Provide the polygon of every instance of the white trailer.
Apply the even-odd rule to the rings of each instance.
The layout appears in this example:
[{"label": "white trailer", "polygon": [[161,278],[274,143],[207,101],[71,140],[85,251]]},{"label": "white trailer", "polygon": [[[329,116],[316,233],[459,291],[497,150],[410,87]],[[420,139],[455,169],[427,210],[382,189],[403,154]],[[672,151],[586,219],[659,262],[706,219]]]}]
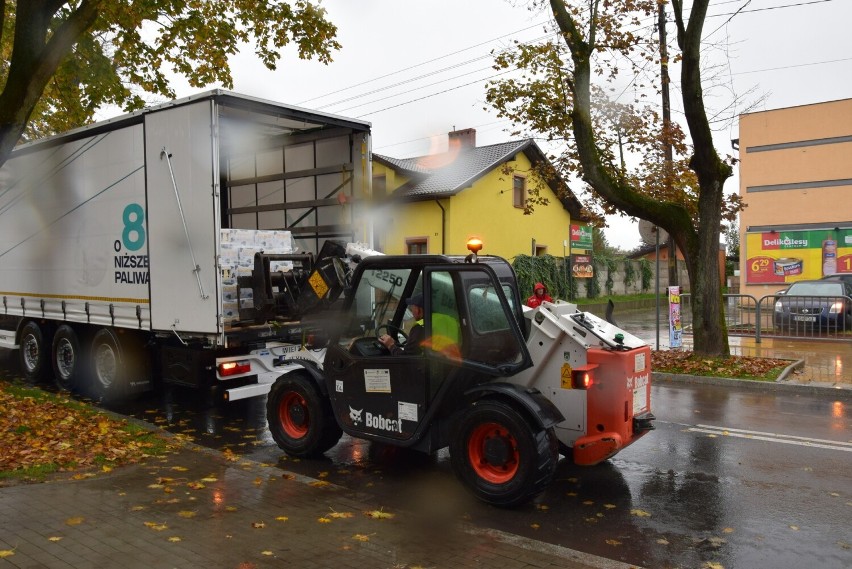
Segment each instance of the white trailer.
[{"label": "white trailer", "polygon": [[[231,400],[265,393],[277,375],[278,356],[299,349],[305,331],[295,308],[300,288],[312,277],[313,306],[340,292],[316,282],[318,254],[327,241],[364,241],[370,228],[358,226],[352,200],[369,194],[371,175],[369,123],[222,91],[217,89],[17,147],[0,172],[0,347],[17,349],[23,375],[32,382],[53,376],[59,386],[104,398],[120,397],[153,388],[157,380],[197,387],[220,387]],[[277,273],[276,281],[240,260],[244,274],[235,274],[229,262],[237,259],[229,241],[235,234],[249,239],[256,253],[284,240],[296,254],[258,258],[258,268],[283,260],[293,270]],[[267,287],[264,311],[239,294],[240,285]]]}]

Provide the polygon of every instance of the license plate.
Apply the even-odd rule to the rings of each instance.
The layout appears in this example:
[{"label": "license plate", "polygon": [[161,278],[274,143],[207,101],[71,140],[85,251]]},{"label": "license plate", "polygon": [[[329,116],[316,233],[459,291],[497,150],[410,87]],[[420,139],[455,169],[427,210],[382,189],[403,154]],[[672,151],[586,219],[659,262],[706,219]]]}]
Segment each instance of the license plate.
[{"label": "license plate", "polygon": [[795,315],[797,316],[793,316],[793,320],[803,322],[816,322],[817,317],[816,316],[804,315]]}]

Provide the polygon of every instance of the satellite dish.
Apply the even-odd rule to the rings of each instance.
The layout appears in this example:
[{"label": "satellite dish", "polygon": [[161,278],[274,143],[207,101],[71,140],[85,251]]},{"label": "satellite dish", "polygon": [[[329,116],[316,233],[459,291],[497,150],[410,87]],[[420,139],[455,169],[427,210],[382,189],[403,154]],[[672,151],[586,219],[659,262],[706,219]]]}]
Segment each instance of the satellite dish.
[{"label": "satellite dish", "polygon": [[641,239],[647,245],[656,245],[657,241],[657,237],[659,234],[659,243],[662,244],[668,240],[668,233],[663,229],[646,220],[642,219],[639,222],[638,227]]}]

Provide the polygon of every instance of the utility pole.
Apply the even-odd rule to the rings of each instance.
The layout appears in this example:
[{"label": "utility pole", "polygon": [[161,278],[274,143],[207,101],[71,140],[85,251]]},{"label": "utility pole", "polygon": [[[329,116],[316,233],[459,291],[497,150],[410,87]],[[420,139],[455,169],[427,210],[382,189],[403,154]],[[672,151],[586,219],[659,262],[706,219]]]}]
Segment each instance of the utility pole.
[{"label": "utility pole", "polygon": [[[658,24],[660,43],[662,106],[664,143],[664,170],[666,189],[670,190],[673,168],[673,152],[670,139],[671,119],[671,113],[669,91],[668,57],[667,50],[665,6],[668,0],[658,0]],[[668,282],[670,286],[678,285],[677,256],[677,249],[671,234],[669,234],[668,253]]]}]

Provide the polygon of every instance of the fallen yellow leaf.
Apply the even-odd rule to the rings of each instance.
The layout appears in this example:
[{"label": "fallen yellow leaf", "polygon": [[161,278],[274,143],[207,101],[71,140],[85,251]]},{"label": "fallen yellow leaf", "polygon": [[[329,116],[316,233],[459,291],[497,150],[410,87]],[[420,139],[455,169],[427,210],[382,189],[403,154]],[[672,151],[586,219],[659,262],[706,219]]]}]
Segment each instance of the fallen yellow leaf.
[{"label": "fallen yellow leaf", "polygon": [[178,516],[189,519],[190,518],[192,518],[196,516],[196,512],[194,511],[183,510],[183,511],[178,512]]},{"label": "fallen yellow leaf", "polygon": [[328,516],[328,517],[337,519],[341,519],[352,518],[353,516],[354,515],[350,512],[332,512],[326,515]]},{"label": "fallen yellow leaf", "polygon": [[323,487],[330,486],[330,483],[326,481],[321,480],[317,480],[310,483],[309,484],[310,486],[317,487]]},{"label": "fallen yellow leaf", "polygon": [[317,476],[319,478],[324,478],[328,477],[329,473],[326,471],[322,471],[324,472],[319,472]]},{"label": "fallen yellow leaf", "polygon": [[616,505],[612,504],[604,504],[604,507],[607,509],[612,509],[616,508]]},{"label": "fallen yellow leaf", "polygon": [[262,478],[258,477],[253,481],[254,484],[258,486],[262,484],[263,482]]},{"label": "fallen yellow leaf", "polygon": [[144,522],[145,526],[156,531],[162,531],[168,528],[166,524],[160,524],[156,522]]},{"label": "fallen yellow leaf", "polygon": [[168,538],[168,541],[173,543],[180,542],[182,541],[180,537],[176,536],[173,536]]},{"label": "fallen yellow leaf", "polygon": [[284,522],[288,521],[289,518],[285,516],[279,516],[275,518],[277,522],[278,521]]},{"label": "fallen yellow leaf", "polygon": [[52,542],[57,542],[62,540],[64,538],[56,536],[53,536],[48,538],[48,540]]},{"label": "fallen yellow leaf", "polygon": [[595,502],[591,500],[588,500],[581,502],[585,505],[593,505],[594,503]]},{"label": "fallen yellow leaf", "polygon": [[368,542],[369,540],[369,536],[364,534],[355,534],[354,536],[353,534],[353,539],[363,542]]},{"label": "fallen yellow leaf", "polygon": [[261,554],[265,556],[270,556],[274,555],[272,551],[266,550],[264,551],[262,551]]},{"label": "fallen yellow leaf", "polygon": [[253,528],[258,529],[266,528],[265,527],[265,523],[262,521],[258,522],[254,522],[251,524]]},{"label": "fallen yellow leaf", "polygon": [[14,550],[0,550],[0,558],[5,558],[14,555]]},{"label": "fallen yellow leaf", "polygon": [[181,472],[185,472],[189,470],[188,468],[181,466],[173,466],[171,469],[175,471]]},{"label": "fallen yellow leaf", "polygon": [[789,525],[790,529],[794,531],[798,531],[799,529],[799,527],[795,525]]},{"label": "fallen yellow leaf", "polygon": [[669,545],[669,542],[664,538],[660,538],[656,540],[656,543],[662,545]]},{"label": "fallen yellow leaf", "polygon": [[706,562],[704,566],[707,569],[725,569],[723,565],[719,563],[711,562]]},{"label": "fallen yellow leaf", "polygon": [[79,525],[84,521],[84,517],[71,517],[73,518],[69,518],[65,521],[66,525],[73,526]]},{"label": "fallen yellow leaf", "polygon": [[227,506],[226,505],[225,510],[229,512],[233,512],[237,511],[238,508],[234,506]]},{"label": "fallen yellow leaf", "polygon": [[534,523],[529,526],[533,529],[537,529],[536,530],[540,528],[540,525],[538,523]]},{"label": "fallen yellow leaf", "polygon": [[631,514],[640,517],[649,517],[652,515],[651,514],[643,510],[639,509],[631,509]]},{"label": "fallen yellow leaf", "polygon": [[316,520],[320,523],[331,523],[332,520],[329,518],[323,517],[321,517]]},{"label": "fallen yellow leaf", "polygon": [[131,507],[131,511],[141,511],[145,509],[145,506],[139,505]]},{"label": "fallen yellow leaf", "polygon": [[190,482],[186,484],[189,488],[197,490],[205,488],[205,485],[200,482]]},{"label": "fallen yellow leaf", "polygon": [[394,514],[382,511],[383,510],[374,510],[372,511],[365,512],[365,516],[375,519],[390,519],[394,517]]},{"label": "fallen yellow leaf", "polygon": [[613,539],[608,539],[607,538],[606,543],[613,546],[620,546],[622,543],[620,541]]},{"label": "fallen yellow leaf", "polygon": [[734,529],[729,527],[727,527],[723,529],[723,533],[733,533],[734,531]]},{"label": "fallen yellow leaf", "polygon": [[206,477],[201,479],[201,482],[207,483],[211,483],[219,481],[214,477]]}]

